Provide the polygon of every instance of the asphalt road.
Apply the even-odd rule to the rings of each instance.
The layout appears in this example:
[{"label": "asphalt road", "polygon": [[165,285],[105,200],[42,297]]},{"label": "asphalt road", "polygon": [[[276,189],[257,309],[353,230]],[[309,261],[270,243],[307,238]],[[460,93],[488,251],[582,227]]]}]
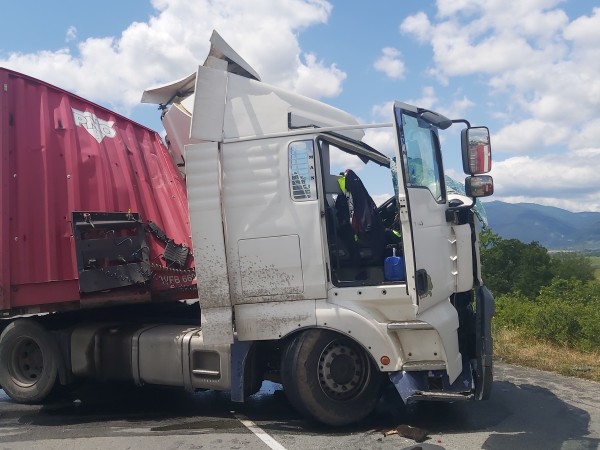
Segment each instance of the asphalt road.
[{"label": "asphalt road", "polygon": [[[308,421],[293,410],[277,385],[265,383],[262,391],[245,404],[235,404],[229,401],[226,393],[205,392],[192,395],[178,390],[134,390],[113,386],[96,386],[81,392],[82,400],[39,406],[21,405],[11,402],[0,389],[0,449],[62,450],[81,449],[161,449],[289,449],[386,449],[459,450],[468,449],[514,450],[527,449],[555,450],[600,449],[600,384],[502,364],[495,364],[496,380],[492,399],[486,402],[448,404],[424,403],[406,409],[396,407],[394,398],[389,396],[381,402],[375,413],[363,422],[351,427],[332,429]],[[397,434],[384,436],[383,432],[402,424],[414,426],[427,431],[427,439],[421,444]]]}]

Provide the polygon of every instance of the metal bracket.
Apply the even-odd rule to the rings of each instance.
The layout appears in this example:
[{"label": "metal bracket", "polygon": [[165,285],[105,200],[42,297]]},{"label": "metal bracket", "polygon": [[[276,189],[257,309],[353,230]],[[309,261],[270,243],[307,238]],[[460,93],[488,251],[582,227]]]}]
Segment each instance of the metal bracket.
[{"label": "metal bracket", "polygon": [[143,225],[140,220],[139,214],[118,212],[72,212],[72,223],[79,277],[80,293],[90,293],[146,283],[151,277],[148,249]]}]

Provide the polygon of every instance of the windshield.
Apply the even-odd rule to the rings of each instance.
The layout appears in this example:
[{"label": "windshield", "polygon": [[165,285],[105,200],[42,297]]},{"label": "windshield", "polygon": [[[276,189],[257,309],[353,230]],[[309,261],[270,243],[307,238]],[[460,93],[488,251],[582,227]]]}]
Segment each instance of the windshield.
[{"label": "windshield", "polygon": [[445,194],[441,180],[441,166],[437,150],[439,146],[436,129],[423,120],[411,115],[405,114],[397,108],[395,113],[402,116],[397,118],[402,127],[403,132],[400,137],[403,162],[407,187],[428,189],[437,203],[445,202]]}]

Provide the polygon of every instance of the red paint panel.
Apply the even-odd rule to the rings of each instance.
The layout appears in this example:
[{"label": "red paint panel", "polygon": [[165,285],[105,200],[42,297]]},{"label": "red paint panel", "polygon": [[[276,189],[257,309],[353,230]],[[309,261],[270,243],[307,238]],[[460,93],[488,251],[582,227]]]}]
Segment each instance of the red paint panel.
[{"label": "red paint panel", "polygon": [[[78,300],[79,293],[73,291],[72,284],[66,282],[62,299],[59,288],[52,288],[52,295],[44,296],[44,289],[35,290],[39,298],[10,297],[11,289],[17,292],[19,286],[76,280],[78,273],[70,220],[72,211],[138,212],[144,221],[151,220],[160,226],[168,237],[191,248],[190,229],[185,183],[157,133],[110,111],[65,91],[29,77],[0,68],[0,256],[0,310],[29,305]],[[155,239],[149,238],[151,261],[160,265],[164,246]]]}]

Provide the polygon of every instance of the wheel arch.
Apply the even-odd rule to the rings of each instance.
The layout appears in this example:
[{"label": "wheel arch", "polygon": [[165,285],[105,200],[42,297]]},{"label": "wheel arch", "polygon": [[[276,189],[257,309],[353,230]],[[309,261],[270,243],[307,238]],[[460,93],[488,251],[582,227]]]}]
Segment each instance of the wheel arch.
[{"label": "wheel arch", "polygon": [[[336,304],[316,301],[316,325],[306,326],[292,330],[280,338],[280,342],[289,341],[300,333],[312,329],[320,329],[334,331],[352,340],[362,347],[379,371],[391,371],[400,370],[403,360],[403,356],[400,343],[396,336],[388,333],[386,325],[378,322],[354,311]],[[391,362],[388,366],[381,364],[381,358],[385,356],[389,357]]]},{"label": "wheel arch", "polygon": [[[327,302],[318,302],[316,307],[317,325],[321,327],[336,331],[358,342],[371,356],[378,370],[383,372],[400,370],[404,360],[400,341],[395,334],[390,334],[387,329],[387,324],[376,321],[367,311],[358,312],[340,305]],[[389,357],[390,364],[386,365],[382,364],[382,360]]]}]

